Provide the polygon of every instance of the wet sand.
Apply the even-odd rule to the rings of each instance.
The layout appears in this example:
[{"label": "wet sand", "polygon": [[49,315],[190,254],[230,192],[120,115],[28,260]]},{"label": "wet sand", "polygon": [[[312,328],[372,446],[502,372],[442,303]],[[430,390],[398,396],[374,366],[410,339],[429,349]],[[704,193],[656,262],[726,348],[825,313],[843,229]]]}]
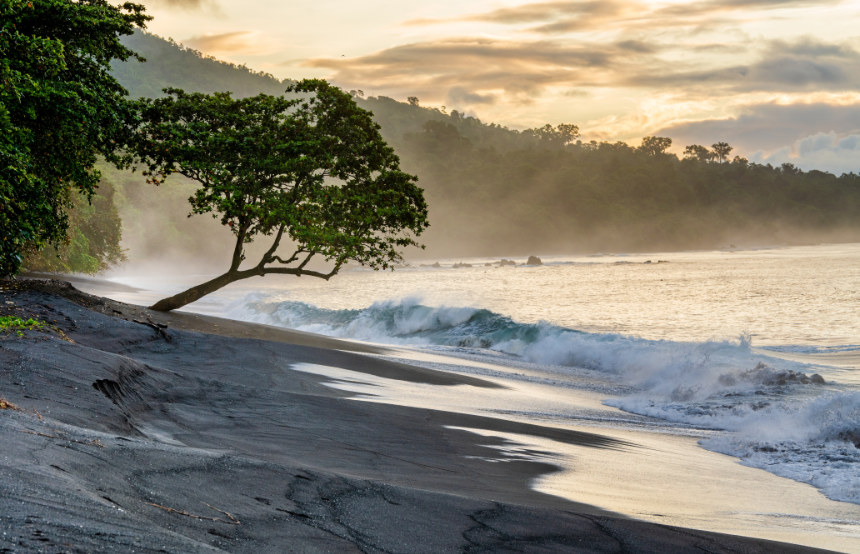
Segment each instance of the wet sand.
[{"label": "wet sand", "polygon": [[388,378],[448,387],[499,387],[488,380],[423,369],[366,355],[383,353],[375,347],[276,328],[184,313],[164,314],[82,293],[66,284],[54,281],[20,280],[0,283],[0,311],[50,322],[55,329],[0,336],[0,395],[15,407],[0,411],[0,433],[4,446],[0,461],[0,552],[96,552],[100,551],[235,552],[414,552],[505,551],[660,552],[701,550],[711,552],[809,552],[797,546],[639,522],[530,489],[530,481],[557,468],[525,459],[490,464],[486,459],[500,456],[491,439],[479,437],[463,428],[529,435],[605,451],[624,448],[623,442],[607,436],[479,416],[350,400],[350,393],[325,386],[325,377],[290,369],[293,364],[327,365]]}]

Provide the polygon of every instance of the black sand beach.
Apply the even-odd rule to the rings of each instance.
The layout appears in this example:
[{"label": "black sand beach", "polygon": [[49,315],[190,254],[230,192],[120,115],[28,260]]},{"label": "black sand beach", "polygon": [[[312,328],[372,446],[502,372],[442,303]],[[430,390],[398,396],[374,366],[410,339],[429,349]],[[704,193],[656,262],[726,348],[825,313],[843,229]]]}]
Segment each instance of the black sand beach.
[{"label": "black sand beach", "polygon": [[378,348],[281,329],[183,313],[163,314],[85,294],[62,282],[45,280],[0,281],[0,315],[31,317],[53,324],[55,329],[0,335],[0,397],[9,403],[0,412],[0,552],[786,552],[812,552],[809,548],[635,521],[530,490],[529,480],[554,468],[545,464],[520,460],[492,464],[482,459],[499,457],[489,439],[449,427],[464,427],[534,435],[594,448],[624,450],[630,446],[609,437],[492,418],[355,401],[347,393],[325,386],[323,377],[291,370],[291,364],[312,363],[444,387],[495,387],[490,381],[433,371],[375,358]]}]

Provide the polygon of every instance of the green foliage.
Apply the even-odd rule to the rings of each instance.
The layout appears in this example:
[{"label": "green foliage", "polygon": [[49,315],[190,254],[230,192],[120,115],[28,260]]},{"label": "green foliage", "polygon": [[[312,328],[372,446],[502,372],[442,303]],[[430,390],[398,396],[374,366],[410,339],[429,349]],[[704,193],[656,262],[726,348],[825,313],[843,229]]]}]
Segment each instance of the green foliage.
[{"label": "green foliage", "polygon": [[726,162],[730,153],[733,149],[728,143],[724,142],[719,142],[712,145],[714,155],[720,163]]},{"label": "green foliage", "polygon": [[672,139],[667,137],[646,136],[642,140],[642,142],[638,150],[646,155],[654,157],[666,154],[666,150],[671,147]]},{"label": "green foliage", "polygon": [[571,143],[580,137],[578,126],[570,124],[560,124],[553,128],[549,123],[540,128],[530,129],[522,132],[523,136],[532,137],[540,141],[544,146],[557,147],[565,146]]},{"label": "green foliage", "polygon": [[84,193],[74,193],[68,214],[69,220],[69,228],[66,240],[58,246],[50,245],[39,251],[29,252],[23,263],[23,268],[28,271],[96,274],[126,259],[120,245],[122,234],[122,225],[114,201],[114,187],[103,179],[95,193],[89,199]]},{"label": "green foliage", "polygon": [[46,323],[30,318],[26,319],[26,320],[18,316],[6,315],[8,316],[0,316],[0,333],[13,332],[18,336],[23,336],[23,331],[28,330],[41,330],[47,327]]},{"label": "green foliage", "polygon": [[684,157],[687,159],[692,159],[701,162],[707,162],[712,160],[716,155],[715,153],[710,151],[707,147],[700,145],[694,145],[696,144],[686,146],[684,152]]},{"label": "green foliage", "polygon": [[[193,214],[210,213],[235,234],[236,242],[229,272],[230,279],[274,273],[330,278],[349,260],[376,269],[386,269],[401,261],[401,248],[418,245],[415,239],[427,225],[427,207],[415,177],[399,170],[399,159],[384,142],[370,113],[358,107],[350,95],[320,80],[305,80],[287,88],[289,98],[264,95],[234,100],[229,93],[201,94],[168,88],[166,98],[140,100],[142,127],[132,149],[147,164],[146,174],[155,185],[176,172],[200,184],[190,200]],[[272,245],[253,268],[239,271],[246,256],[244,246],[258,236],[273,236]],[[317,255],[331,265],[328,274],[310,270],[306,265]],[[284,259],[276,253],[284,237],[296,245],[292,255]]]},{"label": "green foliage", "polygon": [[19,269],[24,250],[62,241],[69,221],[66,214],[75,188],[87,195],[92,194],[100,177],[95,165],[97,154],[114,163],[122,162],[116,151],[134,114],[125,98],[125,91],[108,72],[111,60],[126,60],[135,55],[118,41],[120,36],[129,34],[148,19],[140,5],[128,3],[116,8],[104,0],[6,0],[0,6],[0,201],[0,275],[12,275]]}]

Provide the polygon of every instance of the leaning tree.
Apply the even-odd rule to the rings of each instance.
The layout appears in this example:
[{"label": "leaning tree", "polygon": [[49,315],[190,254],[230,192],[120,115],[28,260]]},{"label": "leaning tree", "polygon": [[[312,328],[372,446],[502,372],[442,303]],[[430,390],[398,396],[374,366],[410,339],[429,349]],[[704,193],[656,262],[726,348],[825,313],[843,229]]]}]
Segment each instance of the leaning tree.
[{"label": "leaning tree", "polygon": [[[288,97],[263,95],[235,100],[229,93],[201,94],[166,88],[166,98],[140,100],[141,125],[131,148],[144,164],[148,181],[158,184],[175,172],[200,183],[190,201],[193,214],[211,213],[236,236],[230,266],[224,274],[152,305],[155,310],[167,311],[179,308],[239,279],[270,274],[305,275],[329,279],[349,260],[376,269],[387,269],[402,260],[401,248],[418,245],[416,239],[428,225],[426,203],[415,177],[400,170],[398,157],[383,140],[371,113],[357,106],[350,95],[322,80],[303,80],[287,88]],[[246,261],[248,243],[267,236],[267,248],[257,261]],[[328,264],[322,270],[308,264],[316,258]]]}]

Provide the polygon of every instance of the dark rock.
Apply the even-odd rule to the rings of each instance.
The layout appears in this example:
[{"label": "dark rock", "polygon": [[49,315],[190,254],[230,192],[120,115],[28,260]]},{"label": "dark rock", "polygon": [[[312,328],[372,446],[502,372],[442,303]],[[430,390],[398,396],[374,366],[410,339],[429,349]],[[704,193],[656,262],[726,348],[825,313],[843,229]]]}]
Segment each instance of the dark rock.
[{"label": "dark rock", "polygon": [[841,439],[853,443],[856,448],[860,449],[860,430],[842,431],[838,436]]},{"label": "dark rock", "polygon": [[543,265],[542,261],[539,257],[535,256],[529,256],[526,265]]}]

